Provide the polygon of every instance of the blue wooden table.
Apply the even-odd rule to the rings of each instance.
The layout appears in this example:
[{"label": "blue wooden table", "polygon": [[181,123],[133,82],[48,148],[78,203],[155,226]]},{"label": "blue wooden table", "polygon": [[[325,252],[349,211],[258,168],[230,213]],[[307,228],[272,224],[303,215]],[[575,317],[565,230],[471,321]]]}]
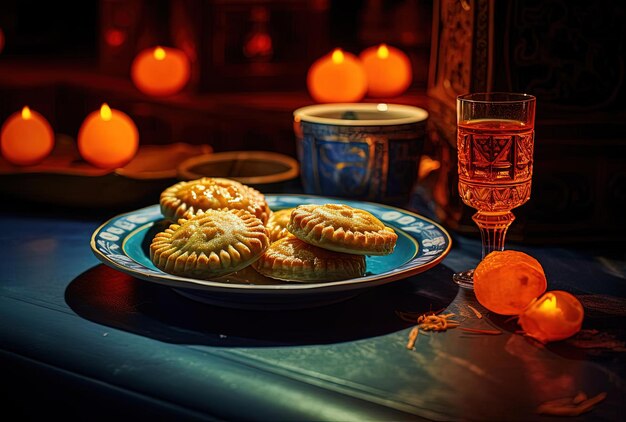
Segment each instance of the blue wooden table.
[{"label": "blue wooden table", "polygon": [[[533,254],[545,267],[550,289],[563,289],[577,295],[586,306],[585,336],[544,347],[514,332],[519,326],[480,307],[471,293],[457,288],[450,279],[453,272],[471,267],[479,259],[479,240],[455,236],[453,249],[443,263],[423,274],[369,290],[345,302],[320,308],[290,311],[251,311],[220,308],[191,301],[167,287],[138,280],[100,264],[89,248],[90,235],[109,215],[78,211],[49,212],[45,207],[13,211],[5,205],[0,221],[0,350],[3,407],[25,418],[56,415],[84,420],[122,418],[261,420],[554,420],[536,413],[539,403],[583,391],[590,396],[606,391],[607,399],[579,419],[621,421],[625,411],[625,314],[626,263],[623,250],[610,254],[553,247],[507,246]],[[472,326],[502,330],[502,336],[474,335],[457,330],[419,336],[414,350],[406,350],[407,336],[413,324],[398,317],[397,311],[418,313],[446,308]],[[487,318],[475,319],[467,304],[483,311]]]}]

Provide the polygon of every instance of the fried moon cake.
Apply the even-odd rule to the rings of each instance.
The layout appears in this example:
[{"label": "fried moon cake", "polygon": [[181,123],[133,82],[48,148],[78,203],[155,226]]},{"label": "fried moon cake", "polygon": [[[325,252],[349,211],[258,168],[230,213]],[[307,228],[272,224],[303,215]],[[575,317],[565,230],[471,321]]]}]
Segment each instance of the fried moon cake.
[{"label": "fried moon cake", "polygon": [[358,277],[364,274],[366,265],[364,256],[341,253],[320,248],[306,243],[295,237],[286,237],[271,244],[265,252],[252,266],[261,274],[278,280],[300,282],[311,282],[334,281]]},{"label": "fried moon cake", "polygon": [[269,245],[269,237],[263,223],[253,215],[244,210],[207,210],[187,219],[182,219],[154,237],[150,247],[150,257],[155,266],[167,273],[191,278],[210,279],[237,271],[247,266],[260,257]]},{"label": "fried moon cake", "polygon": [[255,189],[233,180],[222,178],[205,178],[189,181],[182,181],[168,188],[161,193],[160,200],[161,211],[165,218],[175,222],[180,218],[188,218],[196,214],[198,210],[221,209],[244,209],[258,218],[265,224],[269,218],[271,212],[263,195]]},{"label": "fried moon cake", "polygon": [[270,236],[270,241],[273,242],[290,235],[289,231],[287,230],[287,226],[290,220],[291,213],[295,208],[289,208],[276,211],[272,213],[266,225],[266,227]]},{"label": "fried moon cake", "polygon": [[322,248],[344,253],[364,255],[387,255],[393,252],[398,237],[392,228],[386,226],[378,219],[367,211],[340,204],[327,204],[323,205],[300,205],[292,212],[290,222],[287,227],[290,232],[303,241]]}]

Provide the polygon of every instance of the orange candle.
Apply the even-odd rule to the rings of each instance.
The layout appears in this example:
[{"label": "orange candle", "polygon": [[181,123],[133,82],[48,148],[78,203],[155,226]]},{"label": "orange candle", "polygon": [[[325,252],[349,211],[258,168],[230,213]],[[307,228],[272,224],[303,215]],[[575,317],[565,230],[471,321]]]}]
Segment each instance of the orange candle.
[{"label": "orange candle", "polygon": [[578,332],[581,328],[584,315],[584,310],[579,300],[569,293],[564,291],[549,291],[529,305],[527,309],[519,316],[519,323],[526,335],[534,338],[544,343],[551,341],[558,341],[569,337]]},{"label": "orange candle", "polygon": [[131,160],[137,152],[139,141],[138,130],[130,117],[121,111],[112,109],[105,102],[99,111],[95,111],[87,116],[80,128],[78,136],[78,148],[83,159],[95,166],[103,168],[114,168],[123,166]]},{"label": "orange candle", "polygon": [[139,53],[134,60],[131,67],[131,77],[136,87],[145,94],[157,96],[165,96],[174,94],[178,92],[188,83],[190,76],[190,63],[186,54],[182,51],[177,49],[157,46],[157,47],[144,50]]},{"label": "orange candle", "polygon": [[367,78],[368,88],[368,95],[375,97],[394,97],[399,95],[408,89],[412,81],[412,68],[410,60],[405,53],[398,49],[381,43],[379,46],[375,46],[365,49],[360,55]]},{"label": "orange candle", "polygon": [[331,53],[315,61],[309,70],[307,77],[307,84],[309,92],[313,99],[318,102],[358,102],[363,98],[367,90],[367,86],[366,75],[362,65],[356,56],[348,52],[344,52],[340,49],[336,49]]},{"label": "orange candle", "polygon": [[54,145],[54,133],[48,121],[40,114],[31,110],[26,106],[19,112],[13,113],[6,121],[2,127],[1,132],[1,151],[3,157],[14,164],[24,166],[37,164],[50,154]]}]

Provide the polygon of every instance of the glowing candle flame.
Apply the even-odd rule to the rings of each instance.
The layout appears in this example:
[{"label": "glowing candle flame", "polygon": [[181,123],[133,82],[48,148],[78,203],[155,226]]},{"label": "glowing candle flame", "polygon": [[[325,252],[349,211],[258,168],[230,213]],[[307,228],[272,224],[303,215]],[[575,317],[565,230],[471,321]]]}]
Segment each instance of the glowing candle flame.
[{"label": "glowing candle flame", "polygon": [[145,94],[159,96],[168,96],[178,93],[188,83],[190,76],[190,63],[189,58],[185,52],[179,49],[159,46],[154,46],[143,50],[137,54],[131,66],[131,78],[136,87]]},{"label": "glowing candle flame", "polygon": [[54,146],[54,133],[48,121],[40,114],[36,110],[31,110],[28,106],[24,106],[21,110],[15,112],[5,121],[0,130],[0,151],[4,159],[16,165],[25,166],[36,165],[46,158],[51,152]]},{"label": "glowing candle flame", "polygon": [[361,51],[360,58],[366,73],[368,82],[368,92],[371,97],[394,97],[400,95],[408,89],[412,81],[412,66],[409,57],[399,49],[385,43],[381,43]]},{"label": "glowing candle flame", "polygon": [[344,55],[341,49],[335,49],[332,54],[332,62],[335,64],[341,64],[344,60]]},{"label": "glowing candle flame", "polygon": [[557,309],[557,301],[555,296],[550,294],[546,294],[545,300],[542,302],[538,309],[545,312],[550,313],[554,313]]},{"label": "glowing candle flame", "polygon": [[387,59],[389,56],[389,50],[386,44],[382,44],[378,47],[377,52],[377,54],[378,58],[383,59]]},{"label": "glowing candle flame", "polygon": [[110,108],[107,103],[103,103],[99,110],[95,110],[86,117],[79,129],[77,143],[80,155],[84,160],[97,167],[110,169],[124,166],[131,161],[137,152],[139,144],[139,134],[136,126],[130,117],[120,110]]},{"label": "glowing candle flame", "polygon": [[584,308],[578,299],[571,294],[564,291],[557,290],[546,293],[534,302],[529,305],[519,316],[519,324],[524,331],[525,335],[532,337],[543,343],[562,340],[575,334],[581,329],[584,316]]},{"label": "glowing candle flame", "polygon": [[112,113],[110,107],[105,103],[103,103],[100,110],[100,114],[101,118],[105,121],[110,121],[112,117]]},{"label": "glowing candle flame", "polygon": [[361,63],[356,56],[349,52],[345,52],[340,48],[335,48],[329,53],[321,57],[312,64],[307,75],[307,86],[311,95],[316,102],[357,102],[361,100],[367,91],[367,82],[365,72]]},{"label": "glowing candle flame", "polygon": [[164,49],[160,47],[156,47],[153,54],[155,59],[160,60],[164,60],[166,56],[166,53]]}]

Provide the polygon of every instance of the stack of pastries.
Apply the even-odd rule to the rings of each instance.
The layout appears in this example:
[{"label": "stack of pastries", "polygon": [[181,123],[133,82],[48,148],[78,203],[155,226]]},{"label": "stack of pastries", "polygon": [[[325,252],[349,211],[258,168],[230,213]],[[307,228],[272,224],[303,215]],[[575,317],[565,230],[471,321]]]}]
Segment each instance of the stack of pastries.
[{"label": "stack of pastries", "polygon": [[168,228],[155,236],[150,247],[150,259],[160,270],[180,276],[209,280],[245,269],[253,269],[264,276],[287,282],[317,282],[341,280],[362,276],[366,271],[365,255],[386,255],[392,253],[397,239],[397,234],[369,212],[342,204],[306,205],[271,212],[263,194],[250,187],[233,180],[221,178],[202,178],[196,180],[180,182],[163,191],[160,198],[161,211],[165,218],[173,222]]}]

